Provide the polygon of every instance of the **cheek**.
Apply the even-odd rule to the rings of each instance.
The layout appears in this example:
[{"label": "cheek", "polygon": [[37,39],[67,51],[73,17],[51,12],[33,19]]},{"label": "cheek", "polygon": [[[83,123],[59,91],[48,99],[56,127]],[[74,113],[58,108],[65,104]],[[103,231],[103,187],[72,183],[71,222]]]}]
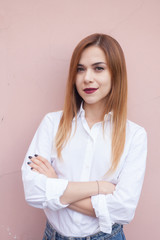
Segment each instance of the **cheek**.
[{"label": "cheek", "polygon": [[107,91],[107,94],[111,89],[111,80],[109,77],[106,82],[106,80],[104,80],[101,84],[101,85],[105,92]]},{"label": "cheek", "polygon": [[111,78],[108,83],[108,86],[109,90],[110,90],[112,85],[111,82]]},{"label": "cheek", "polygon": [[79,78],[76,78],[75,83],[76,88],[79,93],[81,86],[81,82]]},{"label": "cheek", "polygon": [[110,87],[111,85],[111,78],[107,76],[108,77],[104,77],[100,79],[99,83],[101,86]]}]

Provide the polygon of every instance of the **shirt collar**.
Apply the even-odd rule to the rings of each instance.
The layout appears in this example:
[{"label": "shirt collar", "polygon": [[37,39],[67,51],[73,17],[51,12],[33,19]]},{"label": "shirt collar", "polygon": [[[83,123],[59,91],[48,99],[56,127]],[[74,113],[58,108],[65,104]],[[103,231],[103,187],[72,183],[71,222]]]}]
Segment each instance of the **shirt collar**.
[{"label": "shirt collar", "polygon": [[[85,117],[85,111],[83,107],[83,102],[82,102],[79,110],[77,114],[77,119],[81,117]],[[112,116],[113,116],[113,114],[111,111],[107,114],[105,114],[104,119],[104,121],[110,121]]]},{"label": "shirt collar", "polygon": [[85,114],[85,111],[83,107],[83,102],[82,102],[79,110],[77,114],[77,120],[78,118],[83,116],[84,118]]}]

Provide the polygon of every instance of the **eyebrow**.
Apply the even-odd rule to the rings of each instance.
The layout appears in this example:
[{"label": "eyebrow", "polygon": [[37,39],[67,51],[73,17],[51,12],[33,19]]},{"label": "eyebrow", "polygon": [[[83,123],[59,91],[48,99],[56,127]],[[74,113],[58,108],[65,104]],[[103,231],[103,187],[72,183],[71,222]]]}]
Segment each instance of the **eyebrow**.
[{"label": "eyebrow", "polygon": [[[95,65],[103,64],[108,65],[104,62],[95,62],[97,63],[93,63],[92,66],[97,66]],[[78,64],[78,66],[85,66],[82,64]]]}]

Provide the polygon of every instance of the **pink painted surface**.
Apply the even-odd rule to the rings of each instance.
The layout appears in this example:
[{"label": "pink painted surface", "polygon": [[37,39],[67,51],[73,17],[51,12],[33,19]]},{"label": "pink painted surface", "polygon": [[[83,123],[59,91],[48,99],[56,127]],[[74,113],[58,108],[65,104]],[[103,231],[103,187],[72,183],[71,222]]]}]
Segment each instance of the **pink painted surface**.
[{"label": "pink painted surface", "polygon": [[64,95],[70,57],[73,49],[79,40],[85,36],[95,32],[103,32],[111,35],[119,41],[125,53],[128,70],[129,89],[128,118],[145,127],[148,133],[148,156],[146,176],[142,193],[134,220],[124,228],[128,240],[143,240],[158,239],[159,231],[159,213],[160,193],[158,185],[160,164],[159,160],[160,152],[159,142],[160,136],[159,126],[160,120],[160,83],[159,79],[160,73],[159,61],[160,49],[160,1],[156,0],[136,1],[121,0],[117,1],[101,0],[86,0],[81,1],[69,0],[65,1],[59,0],[0,0],[0,137],[0,209],[0,239],[5,240],[9,239],[32,240],[41,239],[44,230],[45,218],[41,210],[30,207],[25,203],[20,170],[26,151],[36,129],[43,116],[48,112],[61,109],[63,105]]}]

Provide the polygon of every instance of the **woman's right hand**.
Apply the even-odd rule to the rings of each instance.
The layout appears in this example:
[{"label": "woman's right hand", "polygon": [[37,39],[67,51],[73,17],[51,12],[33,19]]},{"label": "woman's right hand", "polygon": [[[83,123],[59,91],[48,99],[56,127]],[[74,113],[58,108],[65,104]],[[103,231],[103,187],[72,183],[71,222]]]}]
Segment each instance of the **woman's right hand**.
[{"label": "woman's right hand", "polygon": [[109,182],[105,181],[98,181],[99,187],[99,194],[112,194],[115,190],[116,185],[115,187],[115,185]]}]

